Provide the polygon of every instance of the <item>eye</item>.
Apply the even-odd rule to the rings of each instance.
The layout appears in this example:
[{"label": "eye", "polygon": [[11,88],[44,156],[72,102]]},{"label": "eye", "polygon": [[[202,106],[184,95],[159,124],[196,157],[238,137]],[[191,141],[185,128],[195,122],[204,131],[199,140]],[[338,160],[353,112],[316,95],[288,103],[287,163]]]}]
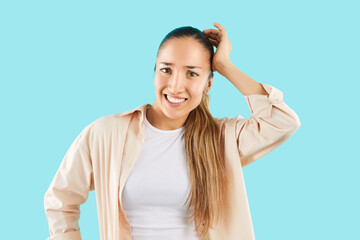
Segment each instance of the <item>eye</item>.
[{"label": "eye", "polygon": [[189,72],[195,74],[197,77],[198,75],[198,74],[194,72]]},{"label": "eye", "polygon": [[161,69],[160,70],[160,71],[165,73],[167,73],[161,70],[166,70],[170,68],[163,68]]}]

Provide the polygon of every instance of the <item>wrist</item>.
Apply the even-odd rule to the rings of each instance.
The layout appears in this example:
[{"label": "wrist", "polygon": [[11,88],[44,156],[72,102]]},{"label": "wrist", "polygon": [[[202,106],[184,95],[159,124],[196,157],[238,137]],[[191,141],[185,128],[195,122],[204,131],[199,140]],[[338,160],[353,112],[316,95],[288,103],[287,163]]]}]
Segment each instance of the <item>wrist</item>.
[{"label": "wrist", "polygon": [[225,61],[221,62],[222,63],[218,66],[217,70],[219,73],[225,77],[227,77],[226,75],[230,72],[233,66],[233,65],[230,60]]}]

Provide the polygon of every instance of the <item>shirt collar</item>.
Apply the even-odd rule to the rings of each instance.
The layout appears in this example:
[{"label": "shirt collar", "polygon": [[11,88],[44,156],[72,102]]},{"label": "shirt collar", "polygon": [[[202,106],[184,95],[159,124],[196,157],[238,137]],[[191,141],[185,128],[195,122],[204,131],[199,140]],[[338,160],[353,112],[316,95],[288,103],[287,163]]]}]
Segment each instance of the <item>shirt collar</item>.
[{"label": "shirt collar", "polygon": [[139,112],[140,114],[140,119],[139,126],[142,126],[144,119],[144,115],[146,107],[150,107],[152,105],[150,104],[145,104],[141,105],[135,108],[124,112],[118,113],[118,116],[123,116],[133,114],[136,112]]}]

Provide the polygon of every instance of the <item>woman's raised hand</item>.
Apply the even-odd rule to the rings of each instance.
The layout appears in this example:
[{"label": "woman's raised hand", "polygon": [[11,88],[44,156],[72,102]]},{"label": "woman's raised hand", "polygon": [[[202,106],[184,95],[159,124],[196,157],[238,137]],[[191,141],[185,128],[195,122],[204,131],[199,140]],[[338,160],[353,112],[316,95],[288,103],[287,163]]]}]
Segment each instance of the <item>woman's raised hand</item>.
[{"label": "woman's raised hand", "polygon": [[203,30],[204,33],[208,38],[212,44],[216,47],[216,50],[213,58],[212,67],[213,71],[216,71],[223,75],[222,72],[226,65],[230,62],[229,57],[232,46],[227,36],[227,35],[226,31],[224,27],[218,23],[214,22],[213,25],[219,29],[207,29]]}]

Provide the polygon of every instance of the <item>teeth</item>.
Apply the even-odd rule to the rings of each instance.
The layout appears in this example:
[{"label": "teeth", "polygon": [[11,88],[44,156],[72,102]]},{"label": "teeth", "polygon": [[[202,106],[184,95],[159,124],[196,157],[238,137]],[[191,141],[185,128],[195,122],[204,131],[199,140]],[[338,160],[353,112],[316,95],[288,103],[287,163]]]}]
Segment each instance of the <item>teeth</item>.
[{"label": "teeth", "polygon": [[179,99],[171,98],[171,97],[167,95],[167,98],[170,102],[175,103],[179,103],[185,101],[185,99]]}]

